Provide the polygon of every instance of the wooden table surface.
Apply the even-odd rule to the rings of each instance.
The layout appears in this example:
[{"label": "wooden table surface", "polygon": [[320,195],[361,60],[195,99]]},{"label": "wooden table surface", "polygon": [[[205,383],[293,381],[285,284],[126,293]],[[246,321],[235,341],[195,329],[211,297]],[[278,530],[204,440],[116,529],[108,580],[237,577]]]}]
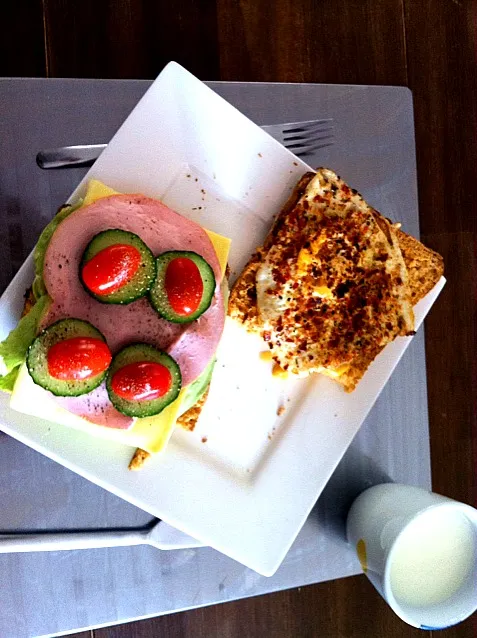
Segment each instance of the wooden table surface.
[{"label": "wooden table surface", "polygon": [[[174,0],[7,0],[3,5],[0,76],[107,78],[154,78],[169,60],[175,59],[203,80],[227,80],[408,85],[414,95],[421,230],[423,241],[444,256],[448,283],[426,321],[427,368],[433,483],[435,491],[477,506],[477,439],[475,353],[476,304],[477,156],[477,0]],[[82,638],[171,637],[175,638],[296,637],[403,637],[423,635],[396,618],[363,575],[126,625],[77,634]],[[459,626],[440,632],[439,636],[477,637],[477,613]]]}]

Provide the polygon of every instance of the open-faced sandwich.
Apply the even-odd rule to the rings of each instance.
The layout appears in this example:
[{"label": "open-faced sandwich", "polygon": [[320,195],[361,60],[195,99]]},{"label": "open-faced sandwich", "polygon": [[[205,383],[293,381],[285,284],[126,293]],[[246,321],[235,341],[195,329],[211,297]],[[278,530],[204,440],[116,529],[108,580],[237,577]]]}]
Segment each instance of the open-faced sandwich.
[{"label": "open-faced sandwich", "polygon": [[150,454],[164,449],[177,422],[189,429],[193,428],[206,397],[215,361],[215,354],[224,326],[227,292],[224,276],[230,242],[173,211],[159,201],[137,194],[120,194],[96,181],[91,181],[84,199],[74,206],[64,206],[42,233],[34,252],[35,278],[27,294],[23,318],[0,346],[1,368],[0,389],[12,392],[10,406],[16,410],[123,442],[138,448],[130,464],[131,469],[137,469]]},{"label": "open-faced sandwich", "polygon": [[400,224],[394,224],[368,205],[356,191],[348,186],[333,171],[323,168],[304,175],[272,227],[263,245],[257,249],[232,289],[229,302],[229,315],[251,332],[259,333],[268,348],[278,374],[290,373],[303,376],[318,372],[335,379],[349,392],[353,391],[370,364],[385,346],[397,337],[414,334],[413,306],[431,290],[443,274],[442,257],[400,230]]}]

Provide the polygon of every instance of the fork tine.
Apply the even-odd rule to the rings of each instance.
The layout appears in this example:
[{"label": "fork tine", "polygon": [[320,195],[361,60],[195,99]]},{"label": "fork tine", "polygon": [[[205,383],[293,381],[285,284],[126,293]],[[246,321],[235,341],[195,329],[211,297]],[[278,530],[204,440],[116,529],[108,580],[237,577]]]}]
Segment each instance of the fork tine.
[{"label": "fork tine", "polygon": [[332,130],[334,127],[329,125],[324,127],[323,125],[319,127],[311,127],[304,129],[300,129],[298,128],[293,130],[289,130],[285,132],[282,132],[283,138],[286,139],[294,136],[306,138],[317,133],[320,133],[324,131]]},{"label": "fork tine", "polygon": [[330,124],[333,122],[333,118],[327,118],[323,119],[317,120],[312,120],[300,122],[286,123],[281,126],[283,134],[296,131],[304,131],[313,128],[321,126],[326,124]]},{"label": "fork tine", "polygon": [[312,146],[316,143],[320,143],[323,141],[329,140],[335,137],[332,135],[325,135],[321,136],[316,136],[299,140],[286,141],[284,145],[291,150],[298,148]]},{"label": "fork tine", "polygon": [[333,134],[334,122],[333,118],[325,118],[318,120],[311,120],[300,122],[286,123],[281,126],[282,142],[284,146],[296,155],[304,155],[312,153],[316,150],[333,145]]},{"label": "fork tine", "polygon": [[295,148],[286,147],[295,155],[300,156],[310,154],[317,150],[328,147],[333,145],[335,143],[332,141],[325,142],[323,143],[319,143],[311,145],[305,145]]},{"label": "fork tine", "polygon": [[287,142],[291,142],[294,140],[307,140],[311,139],[317,135],[323,133],[327,133],[333,130],[332,125],[327,128],[310,129],[307,131],[289,131],[283,135],[283,139]]}]

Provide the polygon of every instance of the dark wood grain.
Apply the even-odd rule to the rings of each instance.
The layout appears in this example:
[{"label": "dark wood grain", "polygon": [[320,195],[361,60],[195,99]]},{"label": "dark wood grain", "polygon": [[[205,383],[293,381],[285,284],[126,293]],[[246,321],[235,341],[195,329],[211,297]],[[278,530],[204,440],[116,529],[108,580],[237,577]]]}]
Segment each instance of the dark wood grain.
[{"label": "dark wood grain", "polygon": [[[243,635],[249,638],[307,638],[315,637],[326,638],[353,638],[389,636],[393,634],[394,618],[387,606],[375,593],[365,577],[356,577],[343,581],[347,587],[331,587],[325,583],[243,600],[212,607],[189,611],[178,616],[167,616],[120,627],[95,631],[95,638],[149,638],[153,636],[166,636],[170,638],[236,638]],[[420,631],[401,624],[399,636],[403,638],[418,637]],[[369,598],[377,598],[377,614],[369,613]],[[360,595],[347,600],[347,592],[351,588]]]},{"label": "dark wood grain", "polygon": [[217,42],[215,3],[204,0],[177,0],[173,3],[150,0],[119,0],[112,2],[105,0],[84,0],[77,2],[70,0],[44,0],[47,41],[47,58],[50,77],[117,78],[154,78],[172,58],[203,79],[217,79],[219,70]]},{"label": "dark wood grain", "polygon": [[[247,638],[365,638],[422,638],[423,632],[399,621],[364,576],[358,576],[333,583],[325,583],[190,611],[182,613],[94,631],[94,638],[238,638],[243,636]],[[442,638],[448,638],[472,636],[472,620],[455,628],[438,632]],[[426,634],[432,638],[433,631]],[[350,590],[354,594],[350,599]]]},{"label": "dark wood grain", "polygon": [[473,230],[477,228],[476,204],[477,200],[477,181],[475,177],[477,162],[477,53],[477,2],[473,0],[404,0],[408,75],[414,98],[421,226],[422,233],[427,234],[448,231]]},{"label": "dark wood grain", "polygon": [[329,2],[310,0],[277,0],[273,3],[266,0],[217,0],[218,14],[221,77],[225,80],[385,84],[405,85],[407,81],[402,8],[401,0],[336,0]]},{"label": "dark wood grain", "polygon": [[476,264],[475,259],[475,234],[468,232],[456,233],[445,233],[423,236],[426,243],[443,255],[446,265],[447,284],[426,321],[426,352],[428,379],[428,397],[431,438],[431,453],[433,484],[433,490],[461,501],[477,504],[477,495],[475,489],[477,474],[474,470],[473,443],[476,422],[471,398],[473,394],[473,368],[476,350],[475,336],[471,319],[475,313]]},{"label": "dark wood grain", "polygon": [[1,8],[2,31],[0,41],[0,77],[44,77],[46,73],[46,63],[42,0],[3,0]]},{"label": "dark wood grain", "polygon": [[[477,506],[477,422],[475,406],[476,301],[477,279],[476,254],[476,234],[470,232],[448,233],[425,235],[422,239],[431,247],[440,252],[445,259],[447,284],[426,321],[426,350],[432,477],[434,491],[467,503]],[[464,623],[439,634],[464,638],[477,636],[477,613]]]},{"label": "dark wood grain", "polygon": [[[430,0],[404,0],[408,78],[414,99],[421,231],[425,242],[444,256],[447,284],[426,322],[426,351],[433,490],[477,506],[477,427],[475,403],[476,373],[475,367],[477,271],[476,267],[477,189],[477,113],[475,97],[477,89],[476,59],[477,53],[476,29],[477,3],[473,0],[441,2]],[[477,636],[477,614],[470,619],[444,633],[454,636]]]},{"label": "dark wood grain", "polygon": [[[472,397],[475,401],[476,306],[477,276],[476,249],[476,234],[471,232],[448,232],[423,236],[423,241],[443,255],[445,262],[447,283],[426,321],[426,351],[432,473],[434,490],[447,496],[477,506],[477,473],[476,469],[477,433],[477,419]],[[466,637],[477,636],[477,613],[464,623],[439,634],[444,636]]]}]

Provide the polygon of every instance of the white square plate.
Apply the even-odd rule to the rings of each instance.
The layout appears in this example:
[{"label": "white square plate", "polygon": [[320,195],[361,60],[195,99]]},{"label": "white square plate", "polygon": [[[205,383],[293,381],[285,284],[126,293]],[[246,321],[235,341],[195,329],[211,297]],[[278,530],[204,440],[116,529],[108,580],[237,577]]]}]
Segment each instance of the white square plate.
[{"label": "white square plate", "polygon": [[[409,343],[409,339],[400,339],[389,345],[372,365],[355,392],[349,395],[327,378],[316,376],[306,381],[285,381],[272,378],[270,366],[258,357],[264,345],[229,322],[220,346],[210,395],[194,434],[176,430],[166,453],[155,458],[138,474],[126,470],[133,449],[91,437],[81,432],[11,411],[7,395],[0,396],[0,419],[5,432],[101,486],[266,576],[275,572],[329,478]],[[170,63],[143,97],[69,201],[82,195],[87,180],[94,177],[123,193],[138,192],[161,199],[174,210],[233,240],[229,261],[233,274],[237,274],[263,239],[274,216],[307,166],[179,65]],[[0,300],[0,339],[15,326],[23,305],[23,291],[31,283],[33,268],[29,257]],[[443,279],[416,308],[416,325],[421,323],[443,285]],[[280,417],[276,415],[280,405],[286,409]]]}]

